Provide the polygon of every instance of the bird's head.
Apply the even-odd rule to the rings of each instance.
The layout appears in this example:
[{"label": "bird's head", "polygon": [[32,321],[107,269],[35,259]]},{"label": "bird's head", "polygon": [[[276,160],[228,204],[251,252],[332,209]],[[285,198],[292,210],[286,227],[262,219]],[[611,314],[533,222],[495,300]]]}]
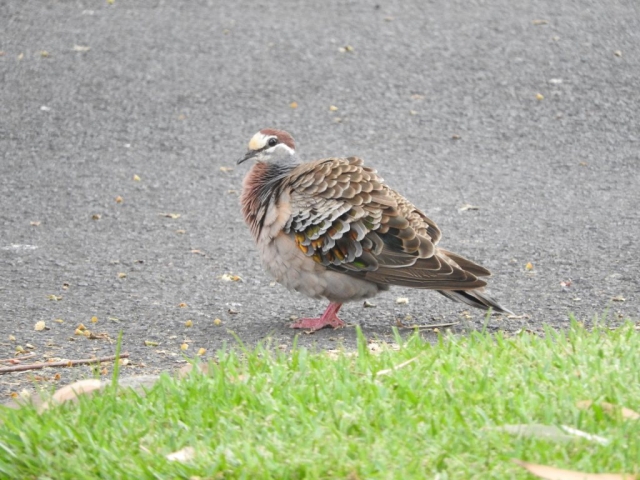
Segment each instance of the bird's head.
[{"label": "bird's head", "polygon": [[253,136],[250,141],[248,146],[248,150],[245,156],[238,160],[238,164],[242,163],[250,159],[263,162],[274,162],[291,160],[295,153],[295,146],[294,141],[291,135],[285,131],[273,129],[262,129]]}]

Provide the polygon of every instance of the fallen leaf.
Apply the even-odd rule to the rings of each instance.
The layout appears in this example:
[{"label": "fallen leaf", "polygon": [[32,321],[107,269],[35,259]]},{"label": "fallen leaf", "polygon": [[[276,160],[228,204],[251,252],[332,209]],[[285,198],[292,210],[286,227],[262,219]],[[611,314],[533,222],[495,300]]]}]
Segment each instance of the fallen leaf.
[{"label": "fallen leaf", "polygon": [[241,281],[242,279],[240,276],[228,273],[224,273],[220,278],[221,280],[226,281],[231,281],[235,282],[237,281]]},{"label": "fallen leaf", "polygon": [[529,463],[514,458],[514,462],[528,471],[532,474],[540,478],[550,480],[634,480],[638,477],[634,475],[622,474],[606,474],[587,473],[562,469],[550,466]]},{"label": "fallen leaf", "polygon": [[[621,407],[607,402],[600,402],[596,404],[601,407],[603,411],[604,411],[610,414],[614,414],[620,409],[621,417],[625,419],[640,420],[640,414],[632,410],[625,407]],[[577,402],[577,406],[579,409],[586,410],[590,409],[594,402],[587,400]]]},{"label": "fallen leaf", "polygon": [[86,379],[75,382],[56,391],[53,395],[50,401],[42,404],[39,410],[41,412],[49,408],[53,404],[61,404],[70,401],[75,401],[82,395],[87,395],[91,394],[102,387],[102,381],[95,379]]},{"label": "fallen leaf", "polygon": [[45,329],[46,327],[45,322],[43,321],[37,321],[34,328],[37,331],[41,331]]},{"label": "fallen leaf", "polygon": [[195,456],[195,449],[192,447],[184,447],[184,448],[175,452],[166,455],[166,458],[170,461],[175,461],[183,463],[192,460]]},{"label": "fallen leaf", "polygon": [[92,48],[88,46],[76,45],[74,45],[73,47],[73,51],[80,52],[86,52],[90,50]]},{"label": "fallen leaf", "polygon": [[543,439],[553,441],[572,441],[581,438],[596,443],[604,445],[608,444],[609,440],[605,438],[563,425],[557,426],[538,424],[519,424],[498,426],[490,429],[497,431],[502,431],[517,436],[522,437]]},{"label": "fallen leaf", "polygon": [[471,210],[479,210],[480,208],[480,207],[469,204],[465,204],[459,208],[460,213],[461,212]]}]

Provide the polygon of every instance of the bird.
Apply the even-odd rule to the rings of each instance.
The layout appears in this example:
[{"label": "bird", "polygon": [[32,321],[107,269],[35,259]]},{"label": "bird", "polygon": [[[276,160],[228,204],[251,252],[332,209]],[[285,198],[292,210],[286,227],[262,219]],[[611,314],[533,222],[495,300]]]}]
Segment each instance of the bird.
[{"label": "bird", "polygon": [[326,158],[303,162],[297,154],[293,137],[283,130],[264,128],[251,137],[246,154],[237,161],[238,165],[253,159],[253,164],[244,178],[240,202],[243,215],[255,242],[263,267],[279,284],[312,298],[329,300],[329,305],[319,318],[301,318],[290,327],[314,331],[327,327],[340,328],[346,325],[337,315],[343,303],[370,298],[394,286],[434,290],[452,300],[495,313],[513,313],[483,292],[490,271],[466,258],[440,247],[441,231],[435,223],[397,191],[386,185],[375,169],[365,165],[362,159],[354,156]]}]

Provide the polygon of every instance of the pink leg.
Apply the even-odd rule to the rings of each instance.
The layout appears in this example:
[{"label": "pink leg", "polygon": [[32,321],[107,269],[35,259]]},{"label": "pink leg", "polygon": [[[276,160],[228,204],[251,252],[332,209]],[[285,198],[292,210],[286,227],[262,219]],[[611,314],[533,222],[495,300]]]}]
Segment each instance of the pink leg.
[{"label": "pink leg", "polygon": [[335,329],[344,327],[345,323],[338,318],[337,314],[343,304],[339,303],[335,303],[331,302],[320,318],[303,318],[290,325],[291,328],[307,329],[314,331],[330,326]]}]

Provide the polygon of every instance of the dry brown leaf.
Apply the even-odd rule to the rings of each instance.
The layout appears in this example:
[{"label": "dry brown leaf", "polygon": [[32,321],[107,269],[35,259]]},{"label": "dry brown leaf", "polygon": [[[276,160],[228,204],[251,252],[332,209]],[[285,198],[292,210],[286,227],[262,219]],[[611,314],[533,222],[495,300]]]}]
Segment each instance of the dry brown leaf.
[{"label": "dry brown leaf", "polygon": [[[640,414],[632,410],[625,407],[621,407],[607,402],[601,402],[597,404],[602,408],[602,410],[610,414],[615,414],[619,409],[623,419],[627,419],[636,420],[640,420]],[[587,400],[577,402],[577,406],[579,409],[586,410],[590,409],[594,402]]]},{"label": "dry brown leaf", "polygon": [[187,462],[191,460],[195,457],[195,449],[192,447],[184,447],[184,448],[175,452],[166,455],[166,458],[170,461],[176,461],[182,463]]},{"label": "dry brown leaf", "polygon": [[634,480],[638,477],[634,475],[626,474],[606,474],[587,473],[561,469],[555,467],[529,463],[514,458],[514,462],[528,471],[532,474],[540,478],[548,480]]},{"label": "dry brown leaf", "polygon": [[40,411],[46,410],[53,404],[61,404],[68,401],[75,401],[79,396],[91,394],[102,387],[102,381],[95,379],[88,379],[75,382],[56,391],[53,395],[50,401],[42,404]]}]

